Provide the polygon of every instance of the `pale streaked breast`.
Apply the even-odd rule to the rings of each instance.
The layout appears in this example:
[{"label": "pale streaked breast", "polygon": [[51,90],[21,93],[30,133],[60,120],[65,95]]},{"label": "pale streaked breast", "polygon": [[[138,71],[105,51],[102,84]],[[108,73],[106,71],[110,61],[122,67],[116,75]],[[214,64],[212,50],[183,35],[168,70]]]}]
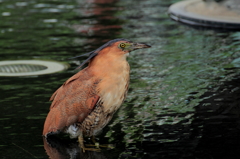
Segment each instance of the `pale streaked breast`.
[{"label": "pale streaked breast", "polygon": [[114,113],[115,111],[119,109],[125,98],[128,90],[129,80],[129,72],[130,70],[129,65],[126,61],[126,64],[123,69],[122,67],[122,72],[118,73],[117,77],[116,74],[116,72],[111,78],[111,75],[108,79],[104,80],[100,83],[100,88],[102,84],[102,87],[105,86],[103,91],[101,92],[100,93],[100,99],[103,103],[104,107],[104,112],[110,113]]}]

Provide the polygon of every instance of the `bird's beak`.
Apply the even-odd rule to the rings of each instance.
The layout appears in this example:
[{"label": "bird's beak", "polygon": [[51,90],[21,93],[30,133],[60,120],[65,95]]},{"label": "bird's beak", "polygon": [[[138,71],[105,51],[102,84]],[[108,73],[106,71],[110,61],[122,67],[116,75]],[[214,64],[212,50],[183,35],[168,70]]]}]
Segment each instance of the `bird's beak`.
[{"label": "bird's beak", "polygon": [[152,46],[142,43],[133,43],[133,49],[135,50],[137,49],[148,48]]}]

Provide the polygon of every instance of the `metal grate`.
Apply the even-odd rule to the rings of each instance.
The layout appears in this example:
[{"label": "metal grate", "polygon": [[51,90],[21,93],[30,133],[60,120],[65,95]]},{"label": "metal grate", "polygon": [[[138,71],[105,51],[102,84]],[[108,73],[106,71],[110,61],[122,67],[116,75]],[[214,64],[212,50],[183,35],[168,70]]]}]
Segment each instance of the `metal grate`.
[{"label": "metal grate", "polygon": [[1,76],[10,77],[29,76],[36,76],[41,75],[54,73],[59,72],[65,70],[69,67],[69,65],[61,62],[53,61],[35,60],[11,60],[7,61],[0,61],[0,78]]},{"label": "metal grate", "polygon": [[32,72],[39,71],[47,69],[47,67],[42,65],[28,64],[11,64],[7,65],[1,65],[0,68],[0,72],[3,73],[21,73]]}]

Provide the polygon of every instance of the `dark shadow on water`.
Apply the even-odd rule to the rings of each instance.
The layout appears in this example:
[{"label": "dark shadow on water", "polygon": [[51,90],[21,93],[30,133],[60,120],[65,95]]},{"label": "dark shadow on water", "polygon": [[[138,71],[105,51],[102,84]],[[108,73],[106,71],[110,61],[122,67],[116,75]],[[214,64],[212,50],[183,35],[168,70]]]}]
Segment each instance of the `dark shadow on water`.
[{"label": "dark shadow on water", "polygon": [[[194,120],[192,126],[194,130],[192,137],[197,136],[201,137],[195,151],[196,155],[202,158],[222,158],[224,155],[224,158],[235,158],[240,155],[240,101],[240,75],[235,75],[231,80],[223,82],[223,83],[200,97],[204,100],[196,107],[196,112],[194,116]],[[198,132],[195,131],[198,130]]]},{"label": "dark shadow on water", "polygon": [[[221,82],[217,85],[208,89],[208,91],[201,96],[202,101],[195,108],[195,112],[180,114],[163,114],[156,117],[160,120],[162,116],[173,116],[171,117],[193,115],[191,118],[187,118],[175,124],[171,125],[163,124],[165,125],[157,125],[155,120],[149,121],[146,124],[143,134],[147,135],[141,145],[141,149],[144,154],[142,158],[185,158],[211,159],[226,158],[234,159],[240,155],[240,79],[240,75],[238,74],[231,78],[231,80]],[[134,153],[140,153],[133,150],[128,150]]]}]

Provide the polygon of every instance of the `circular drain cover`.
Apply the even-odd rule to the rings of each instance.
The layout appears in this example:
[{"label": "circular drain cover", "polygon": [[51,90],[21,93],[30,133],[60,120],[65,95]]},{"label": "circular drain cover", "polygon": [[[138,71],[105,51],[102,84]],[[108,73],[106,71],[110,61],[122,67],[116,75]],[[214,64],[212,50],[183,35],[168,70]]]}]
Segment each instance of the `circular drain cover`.
[{"label": "circular drain cover", "polygon": [[47,74],[54,73],[67,69],[68,67],[67,65],[59,62],[53,61],[32,60],[31,60],[17,60],[13,61],[0,61],[0,76],[30,76]]}]

